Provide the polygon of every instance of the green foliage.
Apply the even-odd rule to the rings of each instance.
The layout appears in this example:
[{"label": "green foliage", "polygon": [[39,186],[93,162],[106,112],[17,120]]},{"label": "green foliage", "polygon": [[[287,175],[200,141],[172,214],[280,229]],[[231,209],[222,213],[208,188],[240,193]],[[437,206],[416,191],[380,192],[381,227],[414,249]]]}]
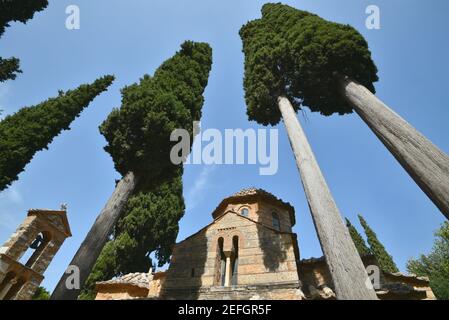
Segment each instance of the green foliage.
[{"label": "green foliage", "polygon": [[341,114],[352,113],[352,108],[339,94],[336,75],[348,76],[359,82],[373,92],[375,91],[373,83],[378,80],[376,66],[372,60],[368,45],[362,35],[350,26],[329,22],[316,15],[278,3],[276,4],[265,4],[262,9],[262,18],[248,22],[239,32],[243,42],[243,51],[245,55],[245,74],[244,83],[247,112],[250,120],[254,120],[264,125],[276,125],[281,117],[277,104],[278,96],[287,96],[296,110],[304,106],[309,107],[311,111],[320,113],[327,116],[336,113]]},{"label": "green foliage", "polygon": [[48,4],[48,0],[0,0],[0,37],[4,34],[5,28],[10,26],[10,22],[19,22],[26,23],[28,20],[33,18],[35,12],[41,11],[46,8]]},{"label": "green foliage", "polygon": [[7,80],[13,80],[16,78],[17,74],[22,72],[19,67],[19,59],[15,58],[4,59],[0,57],[0,82],[3,82]]},{"label": "green foliage", "polygon": [[50,300],[50,293],[43,287],[38,287],[38,288],[32,298],[32,300]]},{"label": "green foliage", "polygon": [[393,260],[392,256],[388,254],[388,253],[382,243],[378,239],[376,234],[369,226],[363,217],[359,214],[359,219],[362,226],[364,228],[368,243],[370,247],[372,253],[375,256],[381,270],[392,273],[399,272],[399,270]]},{"label": "green foliage", "polygon": [[136,175],[150,179],[161,176],[161,172],[172,166],[169,157],[171,148],[177,142],[170,142],[170,135],[176,128],[183,128],[192,133],[192,123],[201,118],[201,110],[204,100],[202,95],[207,84],[212,61],[212,51],[208,44],[188,41],[181,45],[181,50],[161,65],[156,71],[153,77],[146,75],[138,83],[122,89],[122,107],[114,110],[99,129],[109,143],[104,149],[112,156],[117,170],[123,175],[132,170]]},{"label": "green foliage", "polygon": [[346,218],[346,225],[348,228],[351,237],[356,247],[358,252],[361,257],[371,254],[370,250],[367,246],[364,239],[362,237],[355,227],[351,224],[350,220]]},{"label": "green foliage", "polygon": [[413,273],[419,276],[425,276],[429,277],[431,287],[436,297],[442,300],[449,300],[449,222],[446,221],[435,234],[436,239],[431,252],[427,255],[422,255],[417,259],[410,259],[407,264],[407,268],[408,272]]},{"label": "green foliage", "polygon": [[[26,23],[26,21],[33,18],[35,12],[41,11],[46,8],[48,4],[48,0],[0,0],[0,38],[5,31],[5,28],[10,26],[10,22],[19,22]],[[16,58],[4,59],[0,57],[0,82],[3,82],[7,80],[13,80],[16,78],[17,74],[22,72],[19,67],[19,60]]]},{"label": "green foliage", "polygon": [[[56,98],[48,100],[36,106],[22,109],[14,115],[8,116],[0,123],[0,192],[14,181],[18,179],[18,175],[31,160],[36,152],[45,148],[52,141],[53,137],[59,134],[63,129],[67,129],[70,124],[97,94],[105,90],[112,81],[112,77],[106,77],[99,80],[90,86],[85,85],[74,91],[68,91],[65,95],[61,94]],[[10,26],[11,21],[24,23],[33,18],[34,14],[46,8],[48,4],[48,0],[0,0],[0,38],[4,33],[6,28]],[[17,74],[21,72],[19,59],[15,58],[4,59],[0,57],[0,82],[16,78]]]},{"label": "green foliage", "polygon": [[87,85],[82,85],[74,90],[67,91],[66,93],[60,92],[58,97],[52,98],[35,106],[22,108],[16,113],[12,115],[6,116],[4,120],[0,122],[0,191],[4,189],[14,181],[18,179],[18,175],[23,171],[25,167],[32,159],[35,153],[46,148],[58,134],[63,130],[68,130],[71,123],[91,101],[111,84],[114,78],[110,75],[96,80],[93,84]]},{"label": "green foliage", "polygon": [[181,50],[161,65],[152,77],[145,75],[139,83],[127,87],[122,90],[122,108],[114,110],[99,129],[109,142],[105,150],[111,154],[117,170],[124,175],[131,170],[139,179],[139,183],[134,193],[128,201],[123,214],[116,226],[111,239],[104,248],[84,286],[80,299],[93,299],[95,295],[94,289],[96,282],[133,272],[148,272],[153,263],[149,254],[154,253],[159,267],[168,262],[178,233],[178,223],[184,213],[184,202],[182,194],[182,165],[173,165],[170,160],[170,151],[173,144],[169,140],[173,130],[183,128],[189,131],[192,139],[192,123],[200,119],[203,102],[203,93],[207,84],[212,61],[212,51],[208,44],[187,41],[181,46]]},{"label": "green foliage", "polygon": [[116,250],[114,241],[111,240],[104,246],[98,259],[97,260],[95,265],[84,285],[83,289],[78,299],[81,300],[95,300],[95,286],[96,282],[110,279],[114,277],[117,273],[116,260]]},{"label": "green foliage", "polygon": [[100,255],[83,289],[80,299],[94,299],[94,288],[96,282],[113,278],[124,274],[136,272],[147,272],[154,263],[149,256],[154,251],[159,267],[168,262],[178,233],[178,223],[184,213],[184,202],[182,194],[182,177],[180,173],[171,180],[162,183],[157,187],[149,186],[151,191],[146,190],[146,186],[140,186],[141,190],[132,196],[128,201],[124,216],[119,221],[115,229],[113,240],[109,241]]},{"label": "green foliage", "polygon": [[[171,254],[171,248],[175,242],[178,232],[178,222],[182,217],[185,209],[182,193],[182,173],[178,170],[177,175],[170,180],[170,178],[155,187],[142,186],[139,192],[129,199],[127,206],[126,215],[120,220],[116,228],[116,232],[122,237],[125,233],[129,239],[137,239],[136,243],[131,245],[136,246],[136,250],[144,254],[155,252],[158,265],[161,266],[168,262]],[[127,256],[130,250],[124,250],[119,245],[117,253],[121,263],[120,272],[133,272],[143,270],[148,270],[151,265],[149,259],[143,255],[141,261],[134,259],[136,255]]]}]

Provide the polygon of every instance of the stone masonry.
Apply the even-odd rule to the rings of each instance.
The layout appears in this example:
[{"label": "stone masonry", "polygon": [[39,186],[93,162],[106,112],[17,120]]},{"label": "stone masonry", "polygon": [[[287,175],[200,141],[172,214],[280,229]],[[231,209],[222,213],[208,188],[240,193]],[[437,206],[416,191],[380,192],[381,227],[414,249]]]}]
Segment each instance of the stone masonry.
[{"label": "stone masonry", "polygon": [[[65,211],[41,210],[29,210],[28,214],[25,220],[4,244],[0,249],[0,300],[30,300],[44,278],[43,274],[66,238],[71,236],[71,234]],[[30,246],[34,246],[34,252],[24,264],[19,262],[22,257],[30,248]]]},{"label": "stone masonry", "polygon": [[213,213],[214,222],[175,246],[169,268],[166,273],[164,284],[161,290],[161,297],[167,299],[245,299],[270,298],[299,299],[303,297],[298,276],[297,264],[299,253],[295,234],[290,231],[294,222],[294,210],[290,205],[281,201],[265,191],[257,189],[248,189],[223,200]]},{"label": "stone masonry", "polygon": [[[244,190],[224,199],[212,213],[213,222],[174,246],[170,265],[167,271],[131,274],[97,284],[97,299],[107,300],[136,299],[240,300],[298,300],[311,299],[330,300],[335,299],[331,276],[324,258],[300,259],[297,237],[292,231],[295,221],[294,208],[266,191],[252,188]],[[411,275],[391,274],[380,271],[373,255],[362,257],[365,267],[378,271],[378,284],[375,289],[379,299],[435,299],[429,284],[429,279]]]}]

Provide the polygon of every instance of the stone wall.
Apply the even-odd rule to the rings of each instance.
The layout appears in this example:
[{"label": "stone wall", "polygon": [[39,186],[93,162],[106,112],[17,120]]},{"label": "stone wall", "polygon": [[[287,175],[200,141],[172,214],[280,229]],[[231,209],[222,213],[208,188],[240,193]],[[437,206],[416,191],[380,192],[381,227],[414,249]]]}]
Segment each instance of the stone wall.
[{"label": "stone wall", "polygon": [[261,201],[259,207],[258,217],[259,216],[258,222],[259,222],[268,226],[272,226],[272,213],[275,212],[277,213],[280,219],[280,231],[285,232],[292,232],[292,221],[290,221],[290,214],[287,210],[274,205],[264,201]]},{"label": "stone wall", "polygon": [[291,283],[287,283],[267,285],[245,285],[230,287],[216,287],[202,288],[194,293],[190,290],[186,289],[177,289],[165,291],[165,294],[160,299],[182,299],[213,300],[302,300],[305,298],[300,288],[299,282],[295,282]]},{"label": "stone wall", "polygon": [[157,298],[160,296],[162,288],[164,285],[166,277],[166,273],[164,272],[159,272],[152,275],[152,276],[149,282],[149,285],[147,297],[152,298]]},{"label": "stone wall", "polygon": [[104,287],[98,290],[95,300],[124,300],[135,299],[139,298],[140,299],[146,297],[148,294],[148,289],[143,288],[136,286],[130,285],[126,286],[126,285],[121,284],[114,286],[112,285],[107,288]]},{"label": "stone wall", "polygon": [[219,286],[217,282],[217,274],[219,259],[217,259],[218,248],[218,239],[223,237],[225,250],[229,250],[234,236],[239,236],[237,280],[237,285],[258,285],[292,283],[299,283],[297,268],[298,252],[296,244],[296,238],[294,234],[277,232],[251,220],[243,217],[233,212],[228,212],[220,217],[213,223],[196,234],[177,244],[174,249],[172,259],[162,291],[175,289],[191,291],[200,293],[198,289]]},{"label": "stone wall", "polygon": [[43,279],[43,276],[30,268],[23,265],[4,254],[0,254],[0,300],[7,299],[14,299],[23,300],[28,299],[33,296],[34,293]]},{"label": "stone wall", "polygon": [[[405,275],[401,273],[389,273],[383,272],[378,269],[380,272],[378,275],[378,286],[375,287],[378,298],[384,300],[429,300],[436,299],[429,285],[429,279],[412,275]],[[303,290],[308,299],[335,299],[330,273],[324,258],[313,259],[313,258],[300,261],[298,268]],[[368,255],[361,258],[366,268],[370,267],[378,268],[376,258],[372,255]]]},{"label": "stone wall", "polygon": [[23,223],[19,227],[2,246],[0,249],[0,254],[4,254],[8,256],[12,259],[18,261],[26,251],[32,242],[41,231],[38,224],[36,216],[27,216]]},{"label": "stone wall", "polygon": [[381,299],[388,300],[435,300],[436,298],[432,290],[429,285],[429,279],[425,277],[419,277],[415,275],[405,275],[401,273],[382,273],[382,280],[381,287],[378,291],[378,295]]},{"label": "stone wall", "polygon": [[230,211],[233,211],[239,214],[243,208],[247,208],[249,210],[249,214],[248,218],[255,221],[263,224],[269,227],[273,227],[272,217],[272,213],[275,212],[278,214],[280,221],[280,231],[285,232],[292,232],[292,221],[290,221],[290,213],[285,209],[268,202],[261,200],[256,201],[233,204],[229,204],[224,208],[223,213]]},{"label": "stone wall", "polygon": [[[27,300],[31,298],[43,279],[43,274],[66,238],[71,235],[67,220],[65,211],[37,210],[30,210],[25,220],[3,245],[0,249],[0,300],[4,299]],[[38,247],[34,251],[27,261],[22,264],[20,260],[30,247],[38,235],[42,237]]]}]

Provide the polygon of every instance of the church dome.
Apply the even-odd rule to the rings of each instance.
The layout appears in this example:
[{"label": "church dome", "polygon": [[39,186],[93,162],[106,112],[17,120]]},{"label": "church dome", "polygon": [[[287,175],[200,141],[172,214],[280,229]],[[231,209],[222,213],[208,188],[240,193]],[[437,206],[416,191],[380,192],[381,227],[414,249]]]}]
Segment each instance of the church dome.
[{"label": "church dome", "polygon": [[260,188],[250,187],[252,188],[246,188],[222,200],[215,210],[213,211],[212,216],[215,219],[222,214],[224,209],[229,205],[262,200],[266,202],[270,203],[275,206],[279,207],[289,212],[291,226],[295,225],[295,213],[294,208],[291,204],[280,199],[275,196],[271,193],[267,191]]}]

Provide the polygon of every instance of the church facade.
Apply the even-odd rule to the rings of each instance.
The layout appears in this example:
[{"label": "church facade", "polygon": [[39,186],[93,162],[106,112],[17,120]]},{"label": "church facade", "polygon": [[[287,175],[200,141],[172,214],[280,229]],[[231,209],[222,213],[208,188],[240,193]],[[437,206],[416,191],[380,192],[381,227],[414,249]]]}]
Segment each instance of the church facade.
[{"label": "church facade", "polygon": [[[295,224],[295,212],[292,206],[264,190],[252,188],[244,190],[224,199],[212,213],[213,222],[174,246],[169,268],[165,272],[132,274],[107,281],[97,283],[97,299],[130,299],[134,298],[157,299],[211,299],[215,300],[230,299],[240,300],[259,299],[299,300],[306,299],[335,299],[329,272],[323,258],[315,259],[301,260],[297,237],[292,228]],[[429,286],[428,279],[411,275],[381,273],[376,291],[380,299],[434,299],[433,294]],[[362,259],[366,266],[377,266],[374,257],[368,256]]]},{"label": "church facade", "polygon": [[[166,274],[166,278],[161,294],[168,298],[188,298],[193,299],[212,298],[222,293],[234,298],[247,298],[256,293],[263,296],[266,289],[267,298],[302,298],[298,273],[299,252],[296,237],[292,230],[295,220],[294,210],[292,206],[277,199],[272,195],[261,190],[245,190],[223,200],[211,215],[215,221],[175,246],[170,266]],[[235,290],[237,288],[245,290]]]}]

